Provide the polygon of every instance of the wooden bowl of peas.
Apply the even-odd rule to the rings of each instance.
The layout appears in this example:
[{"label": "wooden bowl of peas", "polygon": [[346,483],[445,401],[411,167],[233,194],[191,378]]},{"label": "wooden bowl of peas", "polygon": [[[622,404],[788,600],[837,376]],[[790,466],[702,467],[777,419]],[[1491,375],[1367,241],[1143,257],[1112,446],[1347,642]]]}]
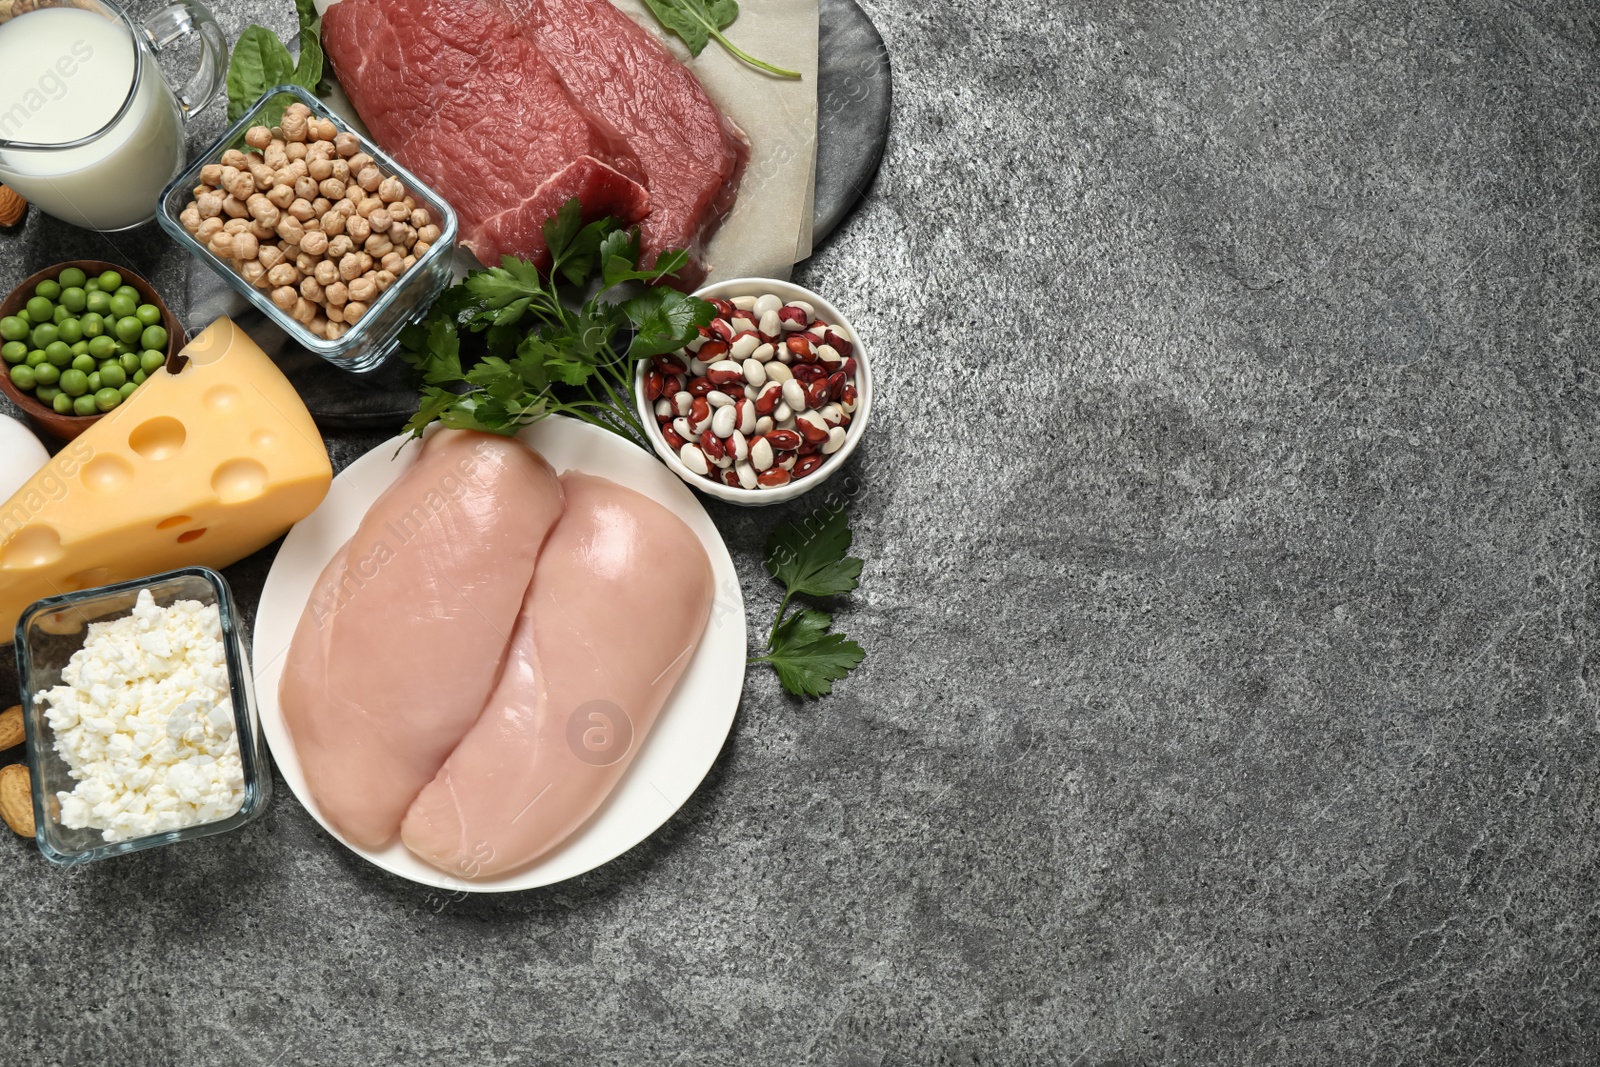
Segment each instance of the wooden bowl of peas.
[{"label": "wooden bowl of peas", "polygon": [[128,269],[104,261],[84,260],[60,263],[30,276],[0,303],[0,391],[42,431],[62,441],[74,439],[107,412],[113,410],[187,343],[181,324],[149,282]]}]

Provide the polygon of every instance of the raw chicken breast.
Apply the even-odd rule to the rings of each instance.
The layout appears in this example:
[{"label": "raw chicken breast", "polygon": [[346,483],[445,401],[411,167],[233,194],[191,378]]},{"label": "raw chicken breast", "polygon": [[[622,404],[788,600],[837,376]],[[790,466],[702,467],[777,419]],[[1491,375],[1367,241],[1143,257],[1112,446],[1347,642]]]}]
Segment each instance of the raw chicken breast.
[{"label": "raw chicken breast", "polygon": [[569,473],[562,478],[567,510],[547,541],[525,601],[503,675],[484,713],[408,811],[400,833],[405,844],[422,859],[458,877],[491,877],[523,866],[560,845],[600,807],[629,766],[694,653],[708,619],[714,592],[711,565],[699,540],[684,523],[654,501],[599,477]]},{"label": "raw chicken breast", "polygon": [[443,430],[427,439],[416,462],[374,504],[351,539],[325,569],[297,628],[279,691],[283,712],[313,796],[323,817],[354,845],[377,848],[392,840],[408,807],[480,715],[499,674],[504,654],[545,537],[563,513],[561,483],[543,458],[511,438]]}]

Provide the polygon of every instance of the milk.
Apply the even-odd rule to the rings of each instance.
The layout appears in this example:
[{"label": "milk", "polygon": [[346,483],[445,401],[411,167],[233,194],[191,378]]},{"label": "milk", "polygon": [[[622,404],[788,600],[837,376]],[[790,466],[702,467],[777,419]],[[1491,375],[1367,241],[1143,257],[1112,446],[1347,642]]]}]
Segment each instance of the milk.
[{"label": "milk", "polygon": [[[182,166],[184,147],[178,107],[153,57],[147,54],[135,88],[137,46],[126,25],[81,8],[42,8],[0,24],[0,180],[50,215],[89,229],[112,230],[139,224],[154,216],[160,191]],[[3,142],[18,141],[55,145],[90,135],[113,119],[132,87],[134,95],[126,113],[104,134],[82,147],[42,151],[7,148]]]}]

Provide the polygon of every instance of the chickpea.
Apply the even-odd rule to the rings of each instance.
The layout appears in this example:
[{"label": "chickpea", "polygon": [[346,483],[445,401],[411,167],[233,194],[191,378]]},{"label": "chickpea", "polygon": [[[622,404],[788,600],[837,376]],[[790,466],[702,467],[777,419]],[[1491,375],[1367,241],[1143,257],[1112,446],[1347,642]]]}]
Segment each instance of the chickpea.
[{"label": "chickpea", "polygon": [[242,203],[248,200],[256,191],[256,184],[253,176],[247,171],[238,171],[231,182],[226,182],[225,187],[231,196]]},{"label": "chickpea", "polygon": [[286,147],[286,156],[291,162],[298,161],[305,161],[308,149],[305,143],[292,141]]},{"label": "chickpea", "polygon": [[410,248],[415,242],[415,232],[407,223],[394,223],[387,235],[397,248]]},{"label": "chickpea", "polygon": [[349,299],[363,303],[371,303],[379,293],[376,281],[372,277],[363,276],[348,282]]},{"label": "chickpea", "polygon": [[243,233],[235,234],[232,240],[234,255],[241,260],[252,261],[256,260],[260,250],[258,239],[249,231]]},{"label": "chickpea", "polygon": [[314,212],[309,201],[303,198],[297,198],[286,211],[289,215],[302,223],[313,217]]},{"label": "chickpea", "polygon": [[341,322],[338,323],[330,321],[326,333],[326,339],[331,341],[340,339],[347,331],[348,327]]},{"label": "chickpea", "polygon": [[306,277],[300,283],[299,292],[305,299],[315,302],[322,302],[324,298],[324,290],[320,283],[313,277]]},{"label": "chickpea", "polygon": [[348,187],[351,180],[351,169],[347,162],[341,159],[332,161],[332,170],[330,176],[343,183]]},{"label": "chickpea", "polygon": [[236,149],[230,149],[223,152],[219,162],[222,166],[240,168],[244,166],[245,158],[243,153]]},{"label": "chickpea", "polygon": [[208,247],[212,254],[222,259],[233,259],[233,236],[224,230],[218,232],[211,237]]},{"label": "chickpea", "polygon": [[270,189],[275,183],[275,170],[262,161],[257,160],[250,163],[248,168],[254,184],[258,190]]},{"label": "chickpea", "polygon": [[303,239],[305,231],[299,220],[291,215],[281,219],[276,230],[280,238],[292,246],[296,246]]},{"label": "chickpea", "polygon": [[262,154],[265,165],[276,171],[286,166],[289,162],[285,147],[281,142],[274,141],[263,150]]},{"label": "chickpea", "polygon": [[322,232],[332,238],[344,233],[346,224],[344,215],[336,210],[330,210],[321,217]]},{"label": "chickpea", "polygon": [[214,218],[221,214],[224,197],[216,192],[207,192],[197,197],[196,206],[201,219],[209,219]]},{"label": "chickpea", "polygon": [[[284,285],[273,289],[271,296],[272,302],[281,310],[288,311],[292,309],[299,298],[296,290],[290,285]],[[271,272],[267,275],[270,281]]]},{"label": "chickpea", "polygon": [[388,270],[380,270],[375,273],[374,277],[379,293],[386,292],[389,287],[394,284],[397,279],[396,274]]},{"label": "chickpea", "polygon": [[364,245],[365,252],[374,257],[380,257],[393,251],[394,246],[388,238],[381,234],[374,233],[368,237]]},{"label": "chickpea", "polygon": [[295,199],[294,190],[291,184],[280,183],[274,186],[265,195],[269,202],[281,211],[287,209]]},{"label": "chickpea", "polygon": [[264,287],[267,270],[258,260],[246,259],[240,269],[241,276],[251,285],[257,287]]},{"label": "chickpea", "polygon": [[332,209],[332,201],[325,197],[320,196],[312,200],[312,206],[315,213],[319,216],[326,214]]},{"label": "chickpea", "polygon": [[274,244],[262,246],[258,253],[258,259],[265,268],[270,269],[283,262],[285,258],[284,253]]},{"label": "chickpea", "polygon": [[339,132],[333,120],[318,117],[315,121],[315,133],[317,141],[329,143],[334,142]]},{"label": "chickpea", "polygon": [[305,105],[297,103],[291,105],[286,109],[280,124],[284,140],[293,143],[302,143],[306,141],[309,133],[309,123],[310,111]]},{"label": "chickpea", "polygon": [[315,231],[306,233],[301,242],[301,248],[307,253],[313,256],[321,256],[327,252],[329,240],[325,234]]},{"label": "chickpea", "polygon": [[331,239],[327,254],[330,259],[341,259],[346,255],[351,254],[354,248],[354,241],[347,235],[337,235]]},{"label": "chickpea", "polygon": [[419,207],[412,210],[409,221],[411,225],[420,231],[432,224],[431,216],[426,208]]},{"label": "chickpea", "polygon": [[321,219],[313,214],[313,217],[303,221],[302,224],[307,233],[321,231]]},{"label": "chickpea", "polygon": [[317,257],[298,249],[291,253],[294,257],[294,264],[302,275],[314,275],[316,265],[321,260]]},{"label": "chickpea", "polygon": [[307,175],[296,178],[294,185],[296,198],[309,202],[319,195],[317,183]]},{"label": "chickpea", "polygon": [[372,232],[369,220],[358,215],[347,220],[345,224],[345,232],[353,241],[360,242],[366,241]]},{"label": "chickpea", "polygon": [[210,192],[215,191],[213,187],[202,182],[191,189],[191,196],[195,198]]},{"label": "chickpea", "polygon": [[360,274],[366,274],[374,269],[375,262],[372,256],[365,252],[354,253],[357,257],[360,269]]},{"label": "chickpea", "polygon": [[437,242],[441,235],[441,231],[439,227],[430,223],[418,227],[416,234],[416,240],[426,242],[430,245]]},{"label": "chickpea", "polygon": [[[320,158],[309,162],[308,173],[311,179],[320,183],[325,183],[331,176],[334,169],[330,160]],[[334,199],[339,198],[335,195]]]},{"label": "chickpea", "polygon": [[354,323],[359,321],[363,317],[367,310],[367,305],[361,302],[355,301],[351,301],[346,304],[342,310],[343,317],[347,323]]},{"label": "chickpea", "polygon": [[379,208],[366,217],[372,232],[382,234],[387,232],[391,228],[392,222],[390,215],[386,210]]},{"label": "chickpea", "polygon": [[223,167],[219,164],[210,164],[202,167],[200,174],[200,182],[208,186],[215,187],[221,185]]},{"label": "chickpea", "polygon": [[402,200],[406,195],[403,183],[392,177],[384,180],[380,185],[378,191],[379,196],[386,204]]},{"label": "chickpea", "polygon": [[217,216],[202,220],[195,233],[197,240],[204,244],[208,244],[211,238],[216,234],[223,231],[224,227],[223,220]]},{"label": "chickpea", "polygon": [[247,216],[248,212],[244,202],[230,195],[223,200],[222,207],[223,212],[231,219],[240,219]]},{"label": "chickpea", "polygon": [[337,132],[333,139],[338,155],[347,159],[357,154],[360,150],[359,138],[351,132]]},{"label": "chickpea", "polygon": [[255,126],[246,131],[245,138],[245,143],[255,149],[265,149],[272,141],[271,131],[266,126]]},{"label": "chickpea", "polygon": [[418,252],[412,255],[408,255],[403,262],[405,269],[409,269],[414,266],[418,257],[423,253]]},{"label": "chickpea", "polygon": [[380,263],[381,271],[386,271],[392,274],[399,274],[403,268],[403,256],[399,253],[393,251],[382,257]]},{"label": "chickpea", "polygon": [[364,152],[357,152],[356,154],[347,158],[347,163],[350,170],[353,174],[358,174],[367,167],[374,165],[374,161],[371,156]]},{"label": "chickpea", "polygon": [[377,191],[383,182],[382,176],[376,167],[370,164],[356,173],[357,182],[362,189],[370,193]]},{"label": "chickpea", "polygon": [[307,157],[308,166],[318,161],[330,162],[335,155],[334,146],[326,141],[319,141],[308,146]]},{"label": "chickpea", "polygon": [[[314,268],[314,276],[320,285],[324,287],[325,291],[331,293],[336,287],[342,295],[345,290],[344,282],[340,282],[338,268],[334,262],[327,259],[321,259]],[[344,299],[341,294],[340,303]]]},{"label": "chickpea", "polygon": [[328,304],[333,308],[340,308],[349,300],[349,287],[342,281],[335,280],[330,283],[326,283],[324,287],[324,295]]},{"label": "chickpea", "polygon": [[359,255],[350,252],[339,260],[339,278],[348,283],[362,276],[366,268],[362,265]]},{"label": "chickpea", "polygon": [[200,216],[196,204],[192,202],[180,212],[179,221],[188,232],[192,234],[198,230],[200,222]]},{"label": "chickpea", "polygon": [[312,334],[320,338],[326,338],[327,329],[329,325],[329,320],[321,314],[317,314],[313,318],[308,326],[308,328]]},{"label": "chickpea", "polygon": [[322,195],[333,201],[343,198],[345,191],[345,184],[337,179],[331,177],[331,166],[330,169],[330,176],[320,182],[319,189]]},{"label": "chickpea", "polygon": [[298,297],[290,316],[303,324],[309,324],[316,316],[318,310],[316,305],[302,297]]},{"label": "chickpea", "polygon": [[249,232],[260,242],[270,241],[276,237],[276,220],[270,223],[260,219],[255,219],[249,227]]},{"label": "chickpea", "polygon": [[225,223],[223,229],[231,235],[236,235],[247,232],[250,224],[249,221],[243,218],[232,218]]},{"label": "chickpea", "polygon": [[335,306],[330,304],[324,308],[324,312],[330,323],[343,323],[343,315],[342,306]]},{"label": "chickpea", "polygon": [[269,282],[275,286],[295,286],[300,280],[300,271],[290,263],[281,263],[269,269],[268,276]]}]

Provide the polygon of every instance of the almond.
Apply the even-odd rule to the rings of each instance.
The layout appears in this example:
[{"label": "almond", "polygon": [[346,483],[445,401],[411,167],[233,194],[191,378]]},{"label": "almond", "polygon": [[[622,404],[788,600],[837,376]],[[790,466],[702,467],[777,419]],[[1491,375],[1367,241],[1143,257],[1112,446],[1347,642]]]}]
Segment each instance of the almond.
[{"label": "almond", "polygon": [[22,219],[27,209],[27,202],[18,194],[7,186],[0,185],[0,228],[8,228],[17,225]]},{"label": "almond", "polygon": [[25,765],[14,764],[0,767],[0,817],[11,830],[24,837],[34,837],[35,829],[29,771]]},{"label": "almond", "polygon": [[0,714],[0,752],[23,743],[25,736],[21,706],[17,705],[10,708]]}]

